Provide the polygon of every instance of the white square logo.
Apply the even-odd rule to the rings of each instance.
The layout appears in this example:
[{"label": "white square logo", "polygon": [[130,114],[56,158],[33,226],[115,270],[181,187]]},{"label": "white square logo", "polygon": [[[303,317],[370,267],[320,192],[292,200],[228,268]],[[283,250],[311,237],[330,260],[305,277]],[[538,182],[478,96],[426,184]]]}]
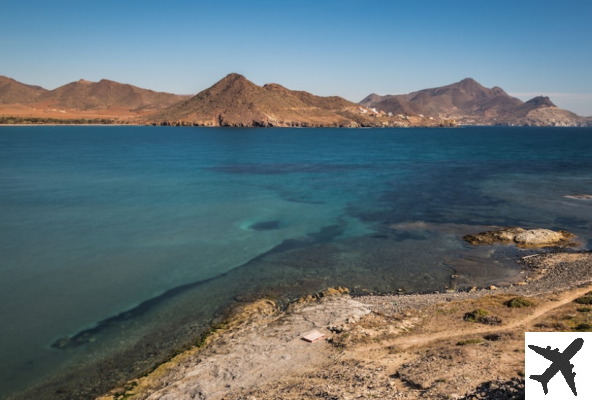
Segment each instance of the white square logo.
[{"label": "white square logo", "polygon": [[561,400],[583,398],[592,398],[592,337],[592,332],[525,332],[525,388],[526,400],[546,399],[545,400],[557,399]]}]

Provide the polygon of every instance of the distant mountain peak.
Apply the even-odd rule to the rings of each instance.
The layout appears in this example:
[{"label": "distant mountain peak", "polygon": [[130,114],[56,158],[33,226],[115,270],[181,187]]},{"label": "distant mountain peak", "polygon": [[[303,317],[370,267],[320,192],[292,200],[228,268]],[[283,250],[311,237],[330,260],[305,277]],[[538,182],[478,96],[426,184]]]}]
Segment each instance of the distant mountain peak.
[{"label": "distant mountain peak", "polygon": [[258,87],[242,75],[235,73],[231,73],[226,76],[211,87],[209,88],[207,93],[216,93],[220,90],[241,90],[249,88],[252,89]]},{"label": "distant mountain peak", "polygon": [[544,96],[543,95],[532,98],[525,103],[537,108],[542,107],[556,107],[556,105],[552,102],[548,96]]},{"label": "distant mountain peak", "polygon": [[28,103],[36,101],[43,93],[47,92],[47,90],[39,86],[24,84],[6,76],[0,76],[0,104]]},{"label": "distant mountain peak", "polygon": [[450,85],[459,87],[463,90],[465,90],[471,92],[478,92],[480,93],[488,89],[472,78],[465,78],[456,84]]},{"label": "distant mountain peak", "polygon": [[246,77],[240,74],[236,73],[231,73],[229,74],[219,81],[219,83],[226,82],[224,83],[229,83],[250,82]]},{"label": "distant mountain peak", "polygon": [[53,105],[69,109],[84,110],[91,110],[108,109],[112,107],[119,107],[137,111],[146,111],[162,109],[183,100],[183,97],[168,93],[156,92],[131,85],[117,82],[102,78],[98,83],[83,79],[62,86],[51,91],[46,91],[39,96],[37,101],[46,101]]},{"label": "distant mountain peak", "polygon": [[467,77],[460,81],[459,83],[464,84],[480,84],[477,81],[470,77]]},{"label": "distant mountain peak", "polygon": [[505,95],[509,96],[501,87],[495,86],[492,89],[492,91],[496,94],[501,95]]}]

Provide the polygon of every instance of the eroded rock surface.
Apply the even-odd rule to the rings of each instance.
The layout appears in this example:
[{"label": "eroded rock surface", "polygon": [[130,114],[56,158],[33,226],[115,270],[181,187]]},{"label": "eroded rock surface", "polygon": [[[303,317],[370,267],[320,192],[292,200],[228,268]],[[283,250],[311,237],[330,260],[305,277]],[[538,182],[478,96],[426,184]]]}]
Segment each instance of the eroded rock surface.
[{"label": "eroded rock surface", "polygon": [[286,374],[302,373],[326,362],[331,354],[331,347],[325,340],[310,344],[302,340],[302,335],[313,330],[329,335],[328,326],[347,323],[369,313],[367,306],[346,296],[334,295],[327,292],[321,300],[293,304],[287,312],[279,314],[273,311],[271,306],[262,305],[267,311],[260,309],[250,317],[246,324],[228,331],[203,350],[171,362],[168,367],[153,374],[149,380],[140,384],[144,393],[134,398],[167,400],[196,399],[218,399],[230,391],[245,389],[270,381],[278,379]]},{"label": "eroded rock surface", "polygon": [[533,229],[529,230],[519,227],[512,227],[495,230],[487,231],[474,235],[465,235],[462,239],[474,245],[492,244],[505,243],[509,244],[513,243],[521,247],[534,247],[557,246],[572,246],[577,245],[569,240],[576,236],[564,230],[556,231],[546,229]]}]

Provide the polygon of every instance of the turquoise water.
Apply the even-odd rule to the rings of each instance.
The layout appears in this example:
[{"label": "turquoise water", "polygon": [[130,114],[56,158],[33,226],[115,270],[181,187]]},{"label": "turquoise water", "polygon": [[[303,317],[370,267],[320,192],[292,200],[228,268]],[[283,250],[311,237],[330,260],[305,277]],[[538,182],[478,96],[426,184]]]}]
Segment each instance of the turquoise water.
[{"label": "turquoise water", "polygon": [[[490,225],[559,228],[575,232],[586,249],[592,226],[592,201],[562,198],[565,194],[592,193],[592,129],[576,128],[509,128],[477,127],[453,129],[231,129],[144,127],[0,127],[0,398],[60,373],[70,381],[93,382],[100,368],[113,368],[116,352],[130,360],[126,370],[106,379],[97,391],[143,367],[195,335],[229,304],[263,295],[291,298],[337,284],[360,291],[424,291],[508,281],[519,273],[515,260],[520,251],[505,246],[493,249],[473,248],[462,243],[461,237]],[[82,398],[88,395],[67,387],[54,398]]]}]

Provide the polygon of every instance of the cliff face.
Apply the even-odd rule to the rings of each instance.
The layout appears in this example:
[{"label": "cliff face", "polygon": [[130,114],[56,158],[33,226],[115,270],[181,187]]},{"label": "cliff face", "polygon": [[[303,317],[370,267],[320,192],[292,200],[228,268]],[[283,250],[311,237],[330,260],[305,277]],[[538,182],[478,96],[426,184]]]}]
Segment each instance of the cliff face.
[{"label": "cliff face", "polygon": [[[393,117],[389,119],[386,115],[377,115],[362,107],[337,96],[325,97],[316,96],[304,91],[293,91],[277,84],[255,85],[240,74],[230,74],[217,83],[188,100],[172,106],[146,120],[146,123],[157,125],[233,126],[238,127],[265,126],[290,126],[313,127],[318,126],[337,127],[378,126],[393,126],[398,123],[412,125],[409,120]],[[433,121],[426,120],[425,124],[437,124]]]},{"label": "cliff face", "polygon": [[590,126],[590,119],[580,117],[570,112],[556,107],[549,98],[540,96],[524,102],[507,94],[504,90],[498,87],[485,88],[470,77],[459,82],[442,87],[427,89],[403,95],[391,95],[381,96],[374,94],[370,95],[359,103],[366,106],[389,112],[413,115],[421,114],[446,119],[454,119],[462,123],[471,124],[533,125],[542,126]]}]

